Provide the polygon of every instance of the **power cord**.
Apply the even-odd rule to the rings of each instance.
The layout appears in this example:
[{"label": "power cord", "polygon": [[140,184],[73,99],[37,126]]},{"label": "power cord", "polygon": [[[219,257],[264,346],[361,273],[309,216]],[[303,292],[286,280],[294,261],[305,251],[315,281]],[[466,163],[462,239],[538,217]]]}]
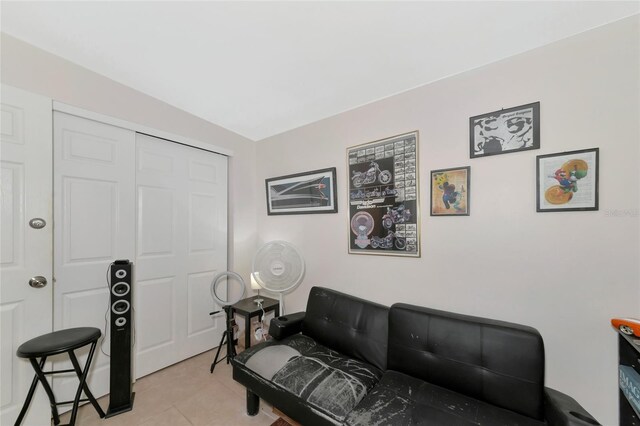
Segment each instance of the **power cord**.
[{"label": "power cord", "polygon": [[110,276],[109,272],[110,272],[111,265],[108,265],[106,272],[106,277],[105,275],[108,291],[107,304],[107,308],[104,315],[104,332],[101,338],[100,350],[105,356],[110,357],[110,354],[107,354],[104,350],[104,344],[106,340],[107,335],[108,319],[108,315],[110,311],[111,305],[111,289]]},{"label": "power cord", "polygon": [[256,302],[260,308],[262,312],[260,316],[260,326],[256,329],[254,334],[255,338],[259,341],[261,340],[265,340],[266,341],[267,334],[265,331],[266,327],[265,322],[265,318],[266,314],[262,304],[262,299],[257,299]]}]

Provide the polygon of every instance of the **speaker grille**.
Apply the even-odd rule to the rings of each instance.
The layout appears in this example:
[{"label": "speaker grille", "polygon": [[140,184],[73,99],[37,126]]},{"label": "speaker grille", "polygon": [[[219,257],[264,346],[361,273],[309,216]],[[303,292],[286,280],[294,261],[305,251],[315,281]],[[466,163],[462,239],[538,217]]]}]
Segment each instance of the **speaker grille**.
[{"label": "speaker grille", "polygon": [[130,286],[128,283],[124,282],[118,282],[112,286],[112,292],[115,296],[122,297],[128,294],[130,290]]}]

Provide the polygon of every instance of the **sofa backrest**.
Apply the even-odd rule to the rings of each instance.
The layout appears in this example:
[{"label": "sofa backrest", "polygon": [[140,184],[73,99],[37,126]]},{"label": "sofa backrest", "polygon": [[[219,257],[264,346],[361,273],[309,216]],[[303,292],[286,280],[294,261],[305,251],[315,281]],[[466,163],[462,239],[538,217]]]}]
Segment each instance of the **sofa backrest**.
[{"label": "sofa backrest", "polygon": [[328,348],[333,349],[345,355],[357,358],[384,370],[386,366],[387,349],[388,307],[322,287],[313,287],[310,292],[302,332]]},{"label": "sofa backrest", "polygon": [[530,327],[499,321],[463,315],[404,304],[394,304],[389,311],[389,342],[387,368],[419,378],[428,382],[539,420],[543,420],[544,363],[544,350],[543,341],[538,331]]}]

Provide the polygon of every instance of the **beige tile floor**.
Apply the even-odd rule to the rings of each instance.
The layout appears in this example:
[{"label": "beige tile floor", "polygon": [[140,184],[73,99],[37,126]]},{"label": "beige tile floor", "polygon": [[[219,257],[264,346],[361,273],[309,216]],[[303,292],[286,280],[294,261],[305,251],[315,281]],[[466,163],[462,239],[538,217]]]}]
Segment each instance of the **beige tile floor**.
[{"label": "beige tile floor", "polygon": [[[223,425],[227,426],[260,425],[270,425],[279,417],[272,413],[272,408],[261,400],[261,409],[257,416],[251,417],[246,414],[246,392],[244,387],[233,380],[231,367],[223,361],[216,366],[213,374],[209,373],[210,365],[215,355],[214,351],[209,351],[137,380],[134,386],[135,397],[133,410],[107,419],[100,419],[91,404],[84,404],[79,411],[76,426],[127,426],[131,425],[150,426],[206,426]],[[105,412],[108,405],[108,396],[97,399]],[[69,412],[61,416],[61,424],[68,423],[70,416]]]}]

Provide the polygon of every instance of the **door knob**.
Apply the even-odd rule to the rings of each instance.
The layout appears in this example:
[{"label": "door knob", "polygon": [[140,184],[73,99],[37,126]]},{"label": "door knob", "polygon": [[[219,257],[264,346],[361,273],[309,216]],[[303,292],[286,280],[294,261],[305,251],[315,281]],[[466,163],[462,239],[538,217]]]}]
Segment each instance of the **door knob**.
[{"label": "door knob", "polygon": [[47,285],[47,281],[45,277],[41,276],[33,276],[29,281],[29,285],[34,288],[41,288],[46,286]]}]

